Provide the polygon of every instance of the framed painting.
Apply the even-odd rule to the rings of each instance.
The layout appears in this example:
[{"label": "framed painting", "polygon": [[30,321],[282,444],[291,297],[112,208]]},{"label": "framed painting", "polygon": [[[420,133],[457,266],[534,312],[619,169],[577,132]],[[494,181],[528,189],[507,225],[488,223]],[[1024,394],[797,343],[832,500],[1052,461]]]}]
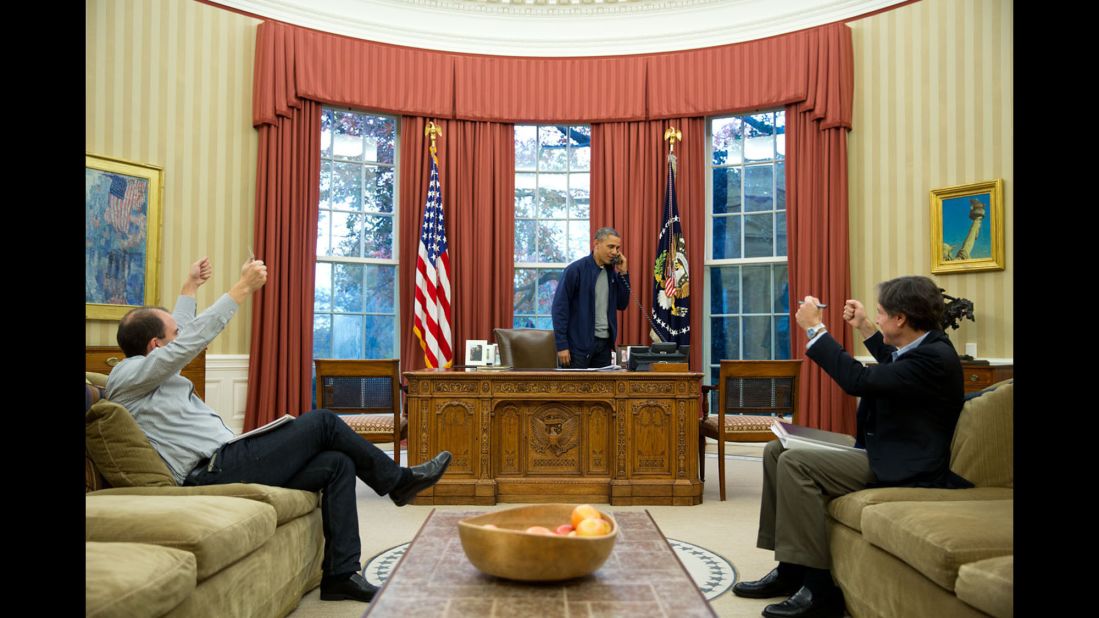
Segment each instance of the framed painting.
[{"label": "framed painting", "polygon": [[1003,179],[932,190],[930,194],[932,259],[931,272],[935,274],[1001,270],[1005,269],[1004,232]]},{"label": "framed painting", "polygon": [[86,319],[117,320],[133,307],[158,304],[158,291],[162,182],[163,171],[159,167],[100,156],[86,154],[86,240],[85,267]]}]

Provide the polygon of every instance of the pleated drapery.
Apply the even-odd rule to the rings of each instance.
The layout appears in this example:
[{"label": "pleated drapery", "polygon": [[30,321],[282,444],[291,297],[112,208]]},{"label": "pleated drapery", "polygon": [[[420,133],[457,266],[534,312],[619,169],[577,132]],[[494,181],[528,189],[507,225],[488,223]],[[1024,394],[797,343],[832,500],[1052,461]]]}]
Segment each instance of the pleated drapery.
[{"label": "pleated drapery", "polygon": [[[355,39],[267,21],[257,28],[252,121],[261,134],[257,203],[256,241],[288,243],[283,249],[268,252],[301,261],[290,269],[308,302],[269,282],[254,310],[247,428],[286,411],[278,407],[294,397],[256,392],[295,393],[299,403],[307,400],[311,351],[313,255],[300,249],[315,246],[319,145],[309,150],[288,135],[303,129],[306,115],[320,132],[315,104],[339,105],[401,115],[399,293],[401,301],[401,356],[404,370],[423,366],[422,354],[411,332],[415,258],[429,169],[422,127],[431,118],[444,128],[439,158],[452,263],[454,350],[460,356],[466,339],[491,339],[492,327],[511,327],[514,265],[514,123],[592,124],[591,229],[610,224],[620,230],[634,283],[630,307],[622,315],[620,343],[648,342],[648,324],[635,302],[640,298],[646,315],[651,305],[651,272],[662,204],[666,146],[662,129],[672,123],[682,131],[677,191],[694,285],[691,305],[692,367],[701,368],[705,224],[705,116],[787,107],[789,268],[791,300],[810,292],[839,308],[848,292],[845,132],[851,128],[853,81],[852,33],[840,23],[744,43],[678,52],[610,57],[558,58],[499,57],[424,50]],[[805,368],[808,394],[800,417],[810,426],[854,432],[853,402],[813,366]],[[289,213],[277,221],[299,220],[310,240],[271,229],[270,220],[280,208]],[[312,174],[312,189],[281,190],[293,173]],[[792,337],[795,357],[803,355],[804,335]],[[826,316],[834,335],[847,328]],[[277,339],[296,327],[296,338]],[[301,348],[291,356],[285,348],[295,343]]]}]

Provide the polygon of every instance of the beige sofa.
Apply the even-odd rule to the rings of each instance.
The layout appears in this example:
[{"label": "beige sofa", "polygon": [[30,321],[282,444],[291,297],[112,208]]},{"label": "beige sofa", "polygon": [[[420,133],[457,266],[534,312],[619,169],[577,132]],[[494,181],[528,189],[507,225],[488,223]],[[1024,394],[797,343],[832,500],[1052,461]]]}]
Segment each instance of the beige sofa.
[{"label": "beige sofa", "polygon": [[977,485],[969,489],[876,488],[854,492],[830,502],[830,539],[834,577],[844,593],[848,612],[855,617],[947,617],[990,616],[1005,618],[1013,616],[1013,379],[993,385],[965,403],[952,444],[951,469]]},{"label": "beige sofa", "polygon": [[261,617],[284,616],[297,607],[303,594],[320,584],[324,541],[317,493],[253,484],[235,484],[200,487],[179,487],[124,407],[104,399],[96,401],[107,376],[88,374],[86,422],[86,616],[254,616]]}]

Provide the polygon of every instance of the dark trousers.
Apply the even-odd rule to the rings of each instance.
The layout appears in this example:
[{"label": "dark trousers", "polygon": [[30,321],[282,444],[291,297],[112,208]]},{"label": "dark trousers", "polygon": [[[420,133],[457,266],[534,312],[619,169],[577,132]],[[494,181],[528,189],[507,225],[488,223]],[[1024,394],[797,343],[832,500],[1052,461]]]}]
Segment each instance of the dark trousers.
[{"label": "dark trousers", "polygon": [[591,353],[586,355],[578,352],[574,350],[570,350],[570,357],[571,361],[570,368],[582,369],[595,367],[595,368],[607,366],[611,363],[611,353],[613,348],[609,338],[594,338],[594,346]]},{"label": "dark trousers", "polygon": [[354,432],[336,415],[325,408],[301,414],[296,420],[268,432],[225,445],[211,459],[196,468],[185,481],[185,485],[205,485],[235,483],[254,483],[310,491],[322,491],[321,504],[325,544],[322,570],[326,576],[359,571],[361,550],[358,526],[355,480],[356,476],[380,495],[388,494],[401,480],[401,469],[392,458]]}]

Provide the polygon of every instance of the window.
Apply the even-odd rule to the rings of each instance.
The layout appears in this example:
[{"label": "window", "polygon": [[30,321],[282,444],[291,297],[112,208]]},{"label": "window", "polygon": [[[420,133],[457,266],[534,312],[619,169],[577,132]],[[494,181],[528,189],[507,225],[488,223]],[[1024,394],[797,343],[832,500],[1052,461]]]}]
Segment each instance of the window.
[{"label": "window", "polygon": [[785,120],[783,110],[740,116],[710,119],[709,125],[710,173],[706,260],[707,271],[704,361],[711,369],[712,385],[718,382],[720,359],[787,359],[790,352],[790,325],[786,257],[787,251],[785,181]]},{"label": "window", "polygon": [[314,312],[314,358],[396,358],[399,354],[397,247],[398,215],[396,205],[398,135],[396,118],[341,109],[325,108],[321,115],[321,167]]},{"label": "window", "polygon": [[590,190],[591,130],[588,126],[516,125],[515,130],[515,257],[513,327],[552,329],[551,309],[554,294],[564,266],[590,253]]}]

